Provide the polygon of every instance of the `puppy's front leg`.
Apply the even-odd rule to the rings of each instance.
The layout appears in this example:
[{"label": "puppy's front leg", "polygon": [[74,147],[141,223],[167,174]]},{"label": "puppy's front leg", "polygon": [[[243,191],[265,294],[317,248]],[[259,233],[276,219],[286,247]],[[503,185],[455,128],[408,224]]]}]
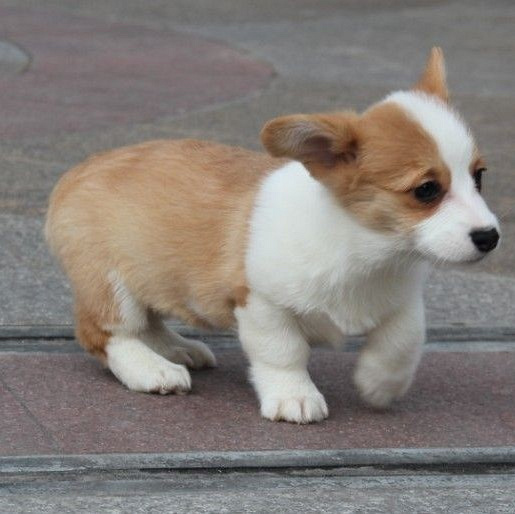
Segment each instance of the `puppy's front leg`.
[{"label": "puppy's front leg", "polygon": [[265,418],[300,423],[307,423],[322,420],[328,416],[328,409],[324,398],[312,381],[307,370],[307,365],[310,349],[294,317],[280,307],[274,305],[258,295],[250,293],[245,307],[237,307],[236,312],[240,339],[251,363],[251,377],[261,404],[261,413]]},{"label": "puppy's front leg", "polygon": [[392,400],[401,396],[408,390],[421,357],[422,351],[422,345],[425,339],[425,318],[422,298],[420,297],[383,323],[369,334],[367,343],[361,352],[354,377],[355,382],[364,400],[371,405],[379,408],[386,407]]}]

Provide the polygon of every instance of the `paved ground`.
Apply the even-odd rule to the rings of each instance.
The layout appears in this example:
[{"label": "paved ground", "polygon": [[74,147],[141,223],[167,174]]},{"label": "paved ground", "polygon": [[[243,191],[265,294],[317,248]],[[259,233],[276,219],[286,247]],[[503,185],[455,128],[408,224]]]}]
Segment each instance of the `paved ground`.
[{"label": "paved ground", "polygon": [[[514,153],[515,119],[514,3],[510,1],[336,0],[215,1],[60,0],[34,1],[0,0],[0,296],[0,375],[1,383],[0,454],[4,456],[75,453],[281,449],[301,450],[391,448],[414,448],[421,467],[424,447],[515,447],[514,383],[515,271]],[[436,270],[427,288],[428,318],[435,336],[412,393],[389,413],[376,414],[361,407],[349,385],[347,368],[354,356],[317,354],[313,369],[328,397],[333,418],[318,427],[273,426],[258,419],[233,339],[209,337],[220,357],[221,369],[196,375],[192,398],[159,398],[128,394],[70,341],[71,306],[68,287],[46,252],[41,236],[42,218],[51,186],[67,168],[93,152],[146,139],[169,137],[200,137],[259,149],[258,132],[265,120],[282,113],[365,107],[391,90],[413,83],[431,46],[436,43],[446,50],[452,98],[472,127],[489,164],[485,195],[502,219],[503,239],[500,251],[474,269]],[[197,472],[189,483],[183,475],[163,476],[117,475],[102,469],[75,476],[45,468],[33,484],[28,465],[8,474],[8,462],[0,459],[0,512],[97,510],[100,504],[114,511],[157,511],[165,509],[209,511],[234,510],[246,496],[246,511],[268,511],[273,503],[286,511],[323,505],[323,510],[380,512],[386,504],[396,511],[510,512],[513,471],[498,466],[514,458],[508,449],[490,458],[492,469],[467,469],[456,477],[438,469],[430,479],[414,470],[395,476],[384,470],[377,475],[378,458],[356,476],[333,476],[327,470],[305,475],[224,472],[223,479]],[[145,420],[149,413],[159,418],[151,427]],[[176,409],[180,409],[182,431],[177,431]],[[331,465],[350,464],[348,454]],[[484,453],[467,459],[484,462]],[[313,465],[328,463],[310,456]]]},{"label": "paved ground", "polygon": [[352,107],[362,109],[391,90],[411,83],[416,78],[431,45],[440,43],[446,51],[453,98],[474,129],[490,166],[485,195],[503,219],[503,245],[495,255],[469,272],[458,270],[436,272],[428,287],[429,321],[435,325],[510,325],[514,323],[515,285],[515,214],[513,210],[514,182],[511,178],[515,163],[511,145],[515,135],[515,83],[512,24],[515,8],[512,2],[472,2],[388,1],[341,2],[322,0],[314,5],[310,2],[207,2],[141,2],[116,0],[83,2],[51,0],[43,4],[2,0],[0,62],[4,71],[0,80],[1,115],[0,163],[4,180],[0,186],[1,281],[4,303],[0,319],[4,323],[68,323],[71,317],[68,289],[47,256],[40,235],[42,216],[50,189],[65,169],[95,151],[156,137],[203,137],[259,149],[258,132],[265,120],[282,113]]},{"label": "paved ground", "polygon": [[454,343],[445,351],[429,351],[425,357],[409,395],[388,411],[378,412],[363,406],[351,384],[354,355],[344,352],[316,351],[312,360],[312,376],[326,397],[332,415],[327,421],[302,428],[288,423],[272,423],[260,418],[254,394],[247,381],[244,358],[239,349],[219,348],[214,345],[220,364],[217,369],[193,373],[193,392],[186,396],[168,396],[136,394],[123,388],[109,372],[81,353],[56,352],[44,354],[30,352],[3,354],[0,363],[4,418],[1,424],[0,453],[6,455],[125,453],[144,453],[256,450],[335,450],[347,448],[403,448],[515,446],[515,414],[513,404],[515,358],[514,343],[507,343],[503,352],[462,351],[461,345]]},{"label": "paved ground", "polygon": [[414,472],[408,469],[372,472],[366,468],[359,468],[350,473],[346,470],[271,471],[249,472],[233,471],[228,473],[210,472],[172,474],[168,473],[111,474],[107,477],[101,474],[73,475],[49,482],[48,475],[28,476],[24,483],[10,477],[5,480],[6,486],[0,493],[0,507],[11,514],[42,513],[112,512],[143,513],[183,512],[202,513],[232,513],[236,512],[257,513],[336,513],[341,514],[394,512],[401,514],[425,513],[494,514],[512,514],[515,479],[510,470],[498,471],[485,470],[479,474],[479,470],[457,469],[450,472]]}]

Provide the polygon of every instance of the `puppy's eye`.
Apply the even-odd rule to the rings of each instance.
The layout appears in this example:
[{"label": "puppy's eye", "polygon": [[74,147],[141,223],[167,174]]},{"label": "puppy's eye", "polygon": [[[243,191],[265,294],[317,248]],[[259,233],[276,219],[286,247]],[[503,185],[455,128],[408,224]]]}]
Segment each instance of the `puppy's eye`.
[{"label": "puppy's eye", "polygon": [[482,186],[482,175],[486,170],[487,169],[483,167],[478,169],[474,171],[473,176],[475,183],[476,189],[480,192],[481,192]]},{"label": "puppy's eye", "polygon": [[424,183],[417,187],[413,190],[415,198],[421,202],[425,203],[429,203],[433,201],[438,198],[441,192],[441,185],[437,181],[431,180]]}]

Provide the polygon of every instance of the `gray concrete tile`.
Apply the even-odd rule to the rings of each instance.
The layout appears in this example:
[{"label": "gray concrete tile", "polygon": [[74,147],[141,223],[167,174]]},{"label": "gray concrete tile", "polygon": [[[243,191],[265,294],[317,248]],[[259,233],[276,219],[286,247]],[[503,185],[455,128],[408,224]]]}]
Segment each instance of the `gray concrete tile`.
[{"label": "gray concrete tile", "polygon": [[40,513],[113,512],[150,513],[173,512],[223,513],[236,512],[253,513],[274,512],[297,513],[336,513],[341,514],[394,512],[401,514],[423,513],[490,514],[511,514],[513,510],[513,493],[515,478],[513,474],[479,475],[457,476],[451,473],[406,475],[401,474],[392,476],[371,473],[366,469],[360,469],[356,477],[321,471],[282,473],[272,472],[192,473],[157,475],[137,478],[93,476],[51,482],[48,478],[9,484],[0,490],[0,509],[13,513]]},{"label": "gray concrete tile", "polygon": [[4,76],[0,82],[0,94],[2,98],[2,113],[0,127],[4,140],[31,137],[43,133],[62,133],[151,120],[160,116],[244,96],[265,86],[274,72],[269,65],[251,58],[221,43],[196,36],[103,20],[65,14],[47,6],[47,10],[4,7],[0,24],[4,36],[31,53],[30,65],[21,74]]},{"label": "gray concrete tile", "polygon": [[[181,43],[208,39],[216,48],[213,38],[229,48],[229,53],[247,61],[264,60],[275,68],[277,75],[267,88],[253,95],[220,103],[217,98],[191,105],[178,116],[181,100],[177,90],[162,89],[156,99],[167,108],[154,110],[155,104],[144,100],[153,89],[134,90],[135,117],[116,118],[116,102],[102,104],[115,125],[106,126],[83,106],[93,125],[68,127],[66,133],[52,133],[62,120],[57,110],[46,114],[52,118],[40,133],[20,129],[15,140],[0,142],[0,164],[3,170],[0,197],[2,251],[0,292],[4,298],[1,323],[58,323],[71,321],[69,291],[43,247],[39,232],[48,194],[60,173],[93,152],[157,137],[199,137],[259,149],[258,133],[265,120],[282,113],[354,107],[361,110],[391,89],[404,86],[417,76],[430,45],[441,44],[447,52],[450,84],[455,102],[473,127],[490,168],[484,194],[503,220],[503,240],[499,251],[467,273],[456,271],[436,272],[428,287],[428,319],[432,325],[482,324],[499,326],[513,324],[515,261],[515,239],[514,184],[511,171],[515,165],[512,143],[515,136],[514,63],[512,57],[515,41],[510,21],[515,7],[509,2],[498,0],[485,4],[481,2],[391,1],[341,2],[322,0],[315,10],[309,2],[284,0],[271,6],[270,2],[210,2],[199,0],[186,4],[155,1],[143,7],[136,1],[117,0],[84,2],[52,0],[44,4],[27,2],[24,11],[12,0],[1,1],[5,13],[16,13],[27,21],[34,9],[66,35],[63,19],[81,28],[103,28],[102,41],[119,51],[131,48],[131,33],[140,42],[139,35],[127,27],[141,26],[141,40]],[[77,46],[99,51],[90,40],[78,38]],[[18,35],[30,42],[45,35],[37,32]],[[108,28],[120,36],[111,41],[105,32]],[[55,40],[62,54],[55,66],[63,66],[63,47]],[[118,76],[119,64],[114,63],[109,76]],[[51,52],[49,38],[39,51]],[[54,99],[66,100],[66,94],[55,94]],[[22,123],[15,115],[8,123]],[[131,86],[130,80],[122,84],[121,89]],[[34,114],[27,103],[27,115]],[[202,58],[192,52],[191,58]]]}]

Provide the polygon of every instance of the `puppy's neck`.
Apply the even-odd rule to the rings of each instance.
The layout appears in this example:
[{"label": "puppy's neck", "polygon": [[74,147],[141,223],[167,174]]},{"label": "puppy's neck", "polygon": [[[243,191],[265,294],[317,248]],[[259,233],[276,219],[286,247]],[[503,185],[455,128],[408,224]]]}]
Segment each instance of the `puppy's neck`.
[{"label": "puppy's neck", "polygon": [[371,230],[358,222],[337,200],[326,188],[312,177],[300,162],[291,162],[270,175],[265,181],[259,196],[252,226],[260,232],[252,254],[273,262],[275,253],[279,251],[285,265],[290,266],[292,272],[316,277],[324,283],[334,285],[345,283],[355,283],[374,275],[401,274],[420,260],[420,256],[410,251],[410,245],[405,236]]}]

